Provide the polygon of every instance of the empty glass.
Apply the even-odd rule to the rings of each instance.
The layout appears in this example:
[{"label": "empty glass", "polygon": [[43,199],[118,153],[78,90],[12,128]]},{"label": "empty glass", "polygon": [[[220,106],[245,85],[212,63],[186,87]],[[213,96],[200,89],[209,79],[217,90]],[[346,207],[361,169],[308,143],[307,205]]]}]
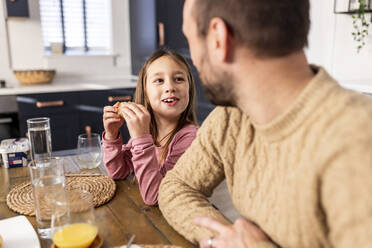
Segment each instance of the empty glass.
[{"label": "empty glass", "polygon": [[98,229],[95,223],[94,209],[92,195],[87,191],[79,189],[71,189],[60,195],[53,201],[52,228],[53,233],[52,240],[57,247],[64,247],[68,248],[73,247],[89,247],[96,237],[98,233]]},{"label": "empty glass", "polygon": [[65,180],[64,173],[64,163],[66,160],[62,158],[50,158],[48,163],[44,163],[43,166],[40,166],[35,163],[35,161],[31,161],[29,165],[31,179],[33,191],[34,199],[34,203],[37,226],[38,231],[41,238],[51,238],[51,222],[50,224],[51,219],[53,200],[60,195],[64,193]]},{"label": "empty glass", "polygon": [[101,164],[102,160],[102,153],[100,135],[96,133],[91,133],[87,134],[82,134],[78,136],[77,155],[77,160],[79,164],[80,168],[84,169],[85,168],[90,169],[98,167]]},{"label": "empty glass", "polygon": [[28,137],[30,142],[31,154],[31,159],[38,165],[42,165],[48,162],[51,157],[52,147],[51,142],[50,119],[46,117],[42,117],[40,118],[36,118],[28,119],[27,121],[28,133]]}]

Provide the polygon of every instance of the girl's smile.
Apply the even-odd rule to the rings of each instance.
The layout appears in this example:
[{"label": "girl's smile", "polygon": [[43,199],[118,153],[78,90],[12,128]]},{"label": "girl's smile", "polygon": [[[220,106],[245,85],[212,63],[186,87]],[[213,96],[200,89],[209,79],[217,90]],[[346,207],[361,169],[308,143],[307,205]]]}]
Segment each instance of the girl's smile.
[{"label": "girl's smile", "polygon": [[175,97],[168,97],[162,100],[162,102],[163,102],[168,106],[173,106],[177,104],[179,100],[179,98]]}]

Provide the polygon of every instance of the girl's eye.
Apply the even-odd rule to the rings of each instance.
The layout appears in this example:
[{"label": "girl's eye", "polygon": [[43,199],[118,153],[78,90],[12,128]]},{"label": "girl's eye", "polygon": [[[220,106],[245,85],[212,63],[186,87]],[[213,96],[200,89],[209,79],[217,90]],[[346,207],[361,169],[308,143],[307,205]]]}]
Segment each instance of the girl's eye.
[{"label": "girl's eye", "polygon": [[182,77],[176,77],[176,82],[183,82],[186,80]]},{"label": "girl's eye", "polygon": [[163,79],[157,78],[159,79],[154,80],[154,83],[159,83],[163,82]]}]

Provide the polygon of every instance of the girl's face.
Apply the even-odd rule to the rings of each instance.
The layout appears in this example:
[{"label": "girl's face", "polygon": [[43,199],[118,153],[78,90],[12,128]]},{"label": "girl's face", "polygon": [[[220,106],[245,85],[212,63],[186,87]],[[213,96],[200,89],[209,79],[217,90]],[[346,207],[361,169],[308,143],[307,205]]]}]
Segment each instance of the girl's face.
[{"label": "girl's face", "polygon": [[184,67],[169,56],[163,56],[151,63],[147,70],[146,90],[146,94],[154,114],[158,117],[164,118],[170,120],[176,120],[186,108],[189,102],[189,85],[186,68]]}]

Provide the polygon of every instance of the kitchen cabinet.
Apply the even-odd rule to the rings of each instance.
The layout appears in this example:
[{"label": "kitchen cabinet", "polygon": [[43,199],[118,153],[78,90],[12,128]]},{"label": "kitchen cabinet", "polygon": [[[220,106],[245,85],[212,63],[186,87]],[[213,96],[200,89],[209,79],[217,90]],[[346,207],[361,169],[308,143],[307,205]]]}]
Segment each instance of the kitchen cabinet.
[{"label": "kitchen cabinet", "polygon": [[19,124],[18,117],[17,113],[1,113],[0,111],[0,142],[4,139],[14,138],[15,137],[19,137]]},{"label": "kitchen cabinet", "polygon": [[27,119],[39,117],[49,117],[50,121],[52,141],[52,149],[57,150],[70,149],[76,147],[76,141],[79,130],[78,120],[79,114],[76,109],[79,99],[79,94],[76,92],[68,92],[64,93],[33,94],[17,96],[17,101],[19,112],[21,135],[22,136],[26,135],[27,131]]},{"label": "kitchen cabinet", "polygon": [[161,47],[169,48],[178,52],[187,57],[189,56],[187,41],[182,32],[182,10],[184,1],[182,0],[177,1],[171,0],[130,0],[130,15],[131,37],[132,74],[137,75],[147,58],[157,49]]},{"label": "kitchen cabinet", "polygon": [[4,139],[19,137],[19,120],[17,110],[16,97],[11,95],[0,95],[0,142]]},{"label": "kitchen cabinet", "polygon": [[203,91],[197,71],[191,61],[189,49],[187,41],[182,31],[182,17],[184,0],[174,1],[176,0],[129,0],[130,8],[131,46],[132,75],[138,75],[139,71],[146,60],[153,52],[159,48],[168,48],[177,52],[184,56],[192,67],[195,80],[197,95],[197,101],[196,110],[199,123],[201,123],[205,118],[215,107],[206,98]]},{"label": "kitchen cabinet", "polygon": [[29,17],[29,13],[28,0],[6,0],[6,4],[7,16],[10,17]]},{"label": "kitchen cabinet", "polygon": [[[102,117],[103,113],[103,107],[107,105],[112,105],[117,101],[127,101],[132,100],[135,89],[129,89],[98,90],[94,91],[67,92],[36,94],[17,95],[17,101],[19,112],[21,136],[26,135],[27,129],[26,119],[40,117],[49,117],[51,126],[52,146],[53,151],[72,149],[76,148],[78,135],[86,132],[87,128],[96,133],[103,133],[103,127]],[[123,142],[129,141],[129,134],[126,128],[123,126],[121,130],[123,138]]]}]

